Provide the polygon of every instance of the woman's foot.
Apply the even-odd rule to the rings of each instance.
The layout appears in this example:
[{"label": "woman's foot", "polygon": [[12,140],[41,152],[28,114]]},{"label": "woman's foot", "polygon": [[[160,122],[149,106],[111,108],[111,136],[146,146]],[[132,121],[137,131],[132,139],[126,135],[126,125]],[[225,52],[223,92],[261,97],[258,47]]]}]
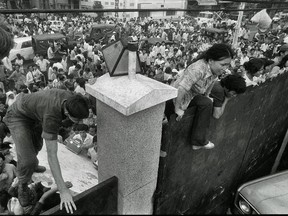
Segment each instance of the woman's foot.
[{"label": "woman's foot", "polygon": [[207,144],[203,146],[192,145],[192,149],[194,150],[205,149],[211,149],[215,147],[215,145],[211,142],[209,140],[208,144]]}]

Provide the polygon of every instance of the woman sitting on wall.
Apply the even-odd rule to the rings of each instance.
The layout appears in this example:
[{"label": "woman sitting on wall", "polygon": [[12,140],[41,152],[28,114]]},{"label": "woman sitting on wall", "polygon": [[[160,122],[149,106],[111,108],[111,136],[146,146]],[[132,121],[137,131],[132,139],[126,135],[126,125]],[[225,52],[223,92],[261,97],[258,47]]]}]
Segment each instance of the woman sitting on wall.
[{"label": "woman sitting on wall", "polygon": [[207,149],[211,149],[216,146],[207,138],[213,108],[213,104],[212,100],[209,96],[214,83],[218,78],[228,68],[233,57],[233,52],[230,46],[223,44],[215,44],[205,52],[193,63],[186,68],[182,76],[177,79],[173,85],[178,89],[178,96],[173,102],[169,101],[166,104],[165,114],[168,120],[169,120],[171,114],[175,112],[177,115],[176,121],[180,121],[183,116],[186,109],[192,107],[196,108],[195,114],[193,120],[191,135],[191,144],[194,151],[202,148]]}]

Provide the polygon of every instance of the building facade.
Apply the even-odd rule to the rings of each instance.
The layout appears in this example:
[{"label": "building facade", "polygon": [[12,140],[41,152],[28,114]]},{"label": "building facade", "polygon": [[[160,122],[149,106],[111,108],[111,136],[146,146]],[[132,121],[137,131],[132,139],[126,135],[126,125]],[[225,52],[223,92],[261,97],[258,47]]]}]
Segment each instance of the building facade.
[{"label": "building facade", "polygon": [[6,3],[6,8],[11,9],[27,9],[31,8],[44,9],[93,9],[93,5],[100,2],[104,9],[159,9],[163,8],[171,9],[175,9],[175,11],[164,11],[159,12],[155,11],[135,12],[106,12],[105,15],[108,16],[122,18],[127,18],[127,19],[139,17],[152,17],[155,19],[174,18],[179,17],[184,15],[184,11],[177,11],[177,9],[186,9],[188,0],[131,0],[68,0],[9,0],[11,1],[0,0],[0,2]]},{"label": "building facade", "polygon": [[[159,9],[163,8],[172,9],[178,10],[176,9],[183,9],[187,8],[187,0],[176,0],[178,1],[172,0],[101,0],[104,9],[118,9],[116,8],[123,9]],[[105,13],[106,15],[111,16],[115,16],[121,18],[129,18],[127,19],[138,17],[152,17],[155,19],[173,18],[185,15],[183,11],[167,11],[163,12],[163,11],[159,12],[155,11],[146,11],[144,12],[116,12],[118,13],[111,12]]]}]

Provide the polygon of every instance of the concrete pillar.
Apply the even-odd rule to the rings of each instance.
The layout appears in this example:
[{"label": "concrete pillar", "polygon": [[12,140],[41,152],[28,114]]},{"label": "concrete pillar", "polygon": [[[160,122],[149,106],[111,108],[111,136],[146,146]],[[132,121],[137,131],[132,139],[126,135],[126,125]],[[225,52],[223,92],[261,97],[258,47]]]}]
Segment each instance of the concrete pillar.
[{"label": "concrete pillar", "polygon": [[[160,150],[163,113],[164,113],[165,101],[177,97],[177,89],[142,75],[138,74],[123,76],[112,77],[107,73],[97,79],[96,83],[92,85],[86,84],[86,91],[97,99],[98,161],[98,175],[99,183],[115,175],[119,180],[118,203],[118,214],[152,214],[153,208],[152,197],[156,187]],[[135,66],[129,66],[130,71]],[[135,63],[130,61],[130,65]]]}]

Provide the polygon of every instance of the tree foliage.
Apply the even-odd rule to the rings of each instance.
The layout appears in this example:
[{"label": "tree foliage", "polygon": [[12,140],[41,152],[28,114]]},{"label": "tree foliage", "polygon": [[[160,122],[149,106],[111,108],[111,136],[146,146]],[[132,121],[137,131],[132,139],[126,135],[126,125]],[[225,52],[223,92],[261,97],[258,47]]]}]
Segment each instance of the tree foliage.
[{"label": "tree foliage", "polygon": [[[102,6],[101,1],[95,1],[93,7],[93,9],[103,9],[103,4]],[[98,12],[100,13],[96,13],[98,14],[98,18],[100,18],[105,14],[102,12]]]}]

